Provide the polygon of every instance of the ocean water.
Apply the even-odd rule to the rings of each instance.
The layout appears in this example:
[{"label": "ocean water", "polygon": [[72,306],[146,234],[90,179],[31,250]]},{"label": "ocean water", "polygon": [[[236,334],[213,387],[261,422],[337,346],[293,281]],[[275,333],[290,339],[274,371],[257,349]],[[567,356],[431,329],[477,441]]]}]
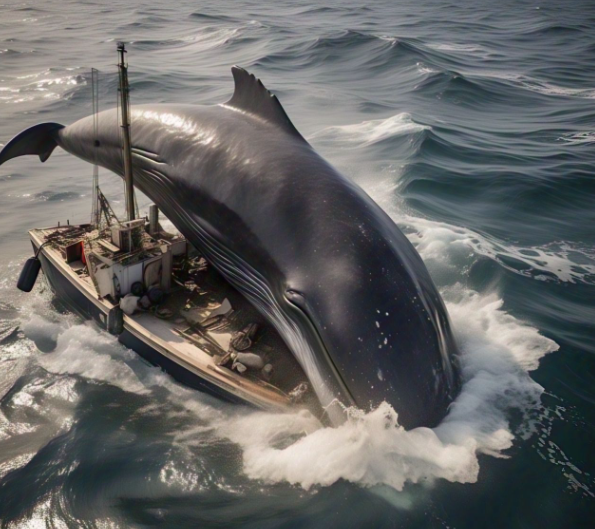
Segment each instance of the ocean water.
[{"label": "ocean water", "polygon": [[[358,183],[391,215],[418,249],[445,298],[462,351],[463,391],[438,428],[403,431],[391,407],[355,412],[340,428],[325,428],[309,414],[272,414],[229,405],[180,385],[102,332],[64,310],[41,280],[30,296],[14,289],[21,264],[31,253],[26,230],[63,221],[86,222],[90,214],[91,167],[59,150],[43,165],[33,157],[16,159],[0,168],[0,526],[5,527],[367,527],[432,528],[593,527],[595,512],[595,5],[592,1],[512,0],[332,2],[218,2],[50,1],[10,2],[0,6],[0,144],[27,127],[42,121],[72,122],[91,113],[90,67],[100,69],[100,109],[116,106],[116,40],[128,42],[132,103],[178,102],[215,105],[229,99],[233,89],[230,66],[237,63],[257,75],[279,98],[296,126],[325,158]],[[123,209],[121,180],[103,171],[100,184],[117,209]],[[146,210],[148,200],[139,195],[140,210]]]}]

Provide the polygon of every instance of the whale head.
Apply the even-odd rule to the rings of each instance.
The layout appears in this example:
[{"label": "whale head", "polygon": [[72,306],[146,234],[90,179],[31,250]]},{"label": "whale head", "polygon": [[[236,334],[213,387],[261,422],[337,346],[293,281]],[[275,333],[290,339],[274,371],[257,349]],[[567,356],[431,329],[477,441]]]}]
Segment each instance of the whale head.
[{"label": "whale head", "polygon": [[[362,191],[354,186],[348,195],[361,194],[357,201],[335,196],[334,204],[340,204],[346,215],[327,202],[321,206],[327,211],[325,223],[318,231],[313,226],[308,238],[301,241],[299,258],[307,262],[309,273],[290,278],[284,296],[303,332],[308,335],[307,342],[317,349],[315,356],[326,360],[325,371],[327,378],[334,377],[345,404],[350,404],[367,411],[387,401],[398,413],[400,424],[408,428],[437,425],[443,418],[460,387],[457,346],[453,336],[447,312],[424,264],[414,248],[390,218]],[[358,217],[358,203],[368,202],[367,212],[377,209],[373,218]],[[321,217],[315,214],[316,201],[311,199],[305,207],[309,209],[307,217]]]}]

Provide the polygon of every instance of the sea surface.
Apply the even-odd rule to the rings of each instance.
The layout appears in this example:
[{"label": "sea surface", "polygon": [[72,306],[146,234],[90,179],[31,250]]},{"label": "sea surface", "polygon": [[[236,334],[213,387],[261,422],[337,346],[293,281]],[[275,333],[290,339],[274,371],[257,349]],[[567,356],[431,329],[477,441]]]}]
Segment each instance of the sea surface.
[{"label": "sea surface", "polygon": [[[463,0],[303,2],[295,1],[9,1],[0,7],[0,144],[37,122],[52,121],[68,124],[91,113],[90,67],[99,69],[100,110],[114,107],[117,98],[116,41],[128,43],[132,103],[218,104],[230,98],[233,88],[230,66],[237,63],[255,74],[278,96],[295,125],[324,157],[365,189],[386,210],[417,247],[445,299],[462,351],[464,387],[446,419],[435,429],[402,430],[390,407],[355,413],[341,428],[325,428],[308,414],[272,414],[230,405],[182,386],[95,327],[68,313],[41,280],[32,295],[19,294],[14,285],[22,264],[32,253],[26,230],[59,222],[81,223],[90,220],[92,167],[59,150],[43,165],[33,156],[11,161],[0,168],[0,527],[46,528],[246,527],[363,528],[593,528],[595,511],[595,3],[591,0]],[[123,209],[121,180],[102,170],[99,182],[117,210]],[[139,208],[146,212],[149,200],[139,195]]]}]

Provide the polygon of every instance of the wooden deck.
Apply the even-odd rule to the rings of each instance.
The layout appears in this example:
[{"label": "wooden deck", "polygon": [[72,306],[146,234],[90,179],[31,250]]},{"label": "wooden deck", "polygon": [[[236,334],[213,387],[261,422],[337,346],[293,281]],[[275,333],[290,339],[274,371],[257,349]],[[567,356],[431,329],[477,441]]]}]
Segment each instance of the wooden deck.
[{"label": "wooden deck", "polygon": [[[188,323],[177,318],[167,320],[158,318],[152,312],[140,312],[130,316],[124,315],[124,328],[143,342],[174,362],[212,384],[250,404],[266,409],[284,410],[291,407],[290,399],[282,390],[264,381],[249,377],[242,376],[227,368],[219,365],[222,356],[229,348],[232,332],[228,331],[208,333],[210,337],[219,347],[220,354],[214,354],[205,347],[200,347],[197,340],[185,337],[182,331],[188,327]],[[98,297],[97,292],[89,275],[84,272],[85,267],[81,261],[76,261],[67,265],[58,248],[48,244],[42,248],[41,252],[63,276],[75,286],[105,317],[97,322],[104,328],[108,313],[113,309],[114,305],[110,300]],[[34,229],[30,233],[33,244],[38,247],[46,241],[48,236],[61,228]],[[62,227],[65,231],[69,227]]]}]

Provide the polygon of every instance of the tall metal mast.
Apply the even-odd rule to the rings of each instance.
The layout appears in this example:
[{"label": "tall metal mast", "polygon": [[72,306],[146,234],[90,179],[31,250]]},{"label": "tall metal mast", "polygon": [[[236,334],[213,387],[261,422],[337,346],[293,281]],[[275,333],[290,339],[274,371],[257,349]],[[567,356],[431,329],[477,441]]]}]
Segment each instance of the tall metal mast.
[{"label": "tall metal mast", "polygon": [[99,228],[101,215],[101,211],[99,203],[99,192],[98,172],[97,149],[99,140],[98,139],[98,118],[99,104],[98,81],[98,70],[92,67],[91,72],[92,104],[93,116],[94,154],[93,176],[92,189],[92,212],[91,223],[94,227]]},{"label": "tall metal mast", "polygon": [[119,87],[121,107],[121,122],[123,145],[123,157],[126,207],[128,220],[135,220],[135,205],[133,181],[130,132],[129,111],[129,89],[127,71],[127,65],[125,64],[124,55],[126,52],[125,47],[123,42],[118,42],[117,48],[119,55]]}]

